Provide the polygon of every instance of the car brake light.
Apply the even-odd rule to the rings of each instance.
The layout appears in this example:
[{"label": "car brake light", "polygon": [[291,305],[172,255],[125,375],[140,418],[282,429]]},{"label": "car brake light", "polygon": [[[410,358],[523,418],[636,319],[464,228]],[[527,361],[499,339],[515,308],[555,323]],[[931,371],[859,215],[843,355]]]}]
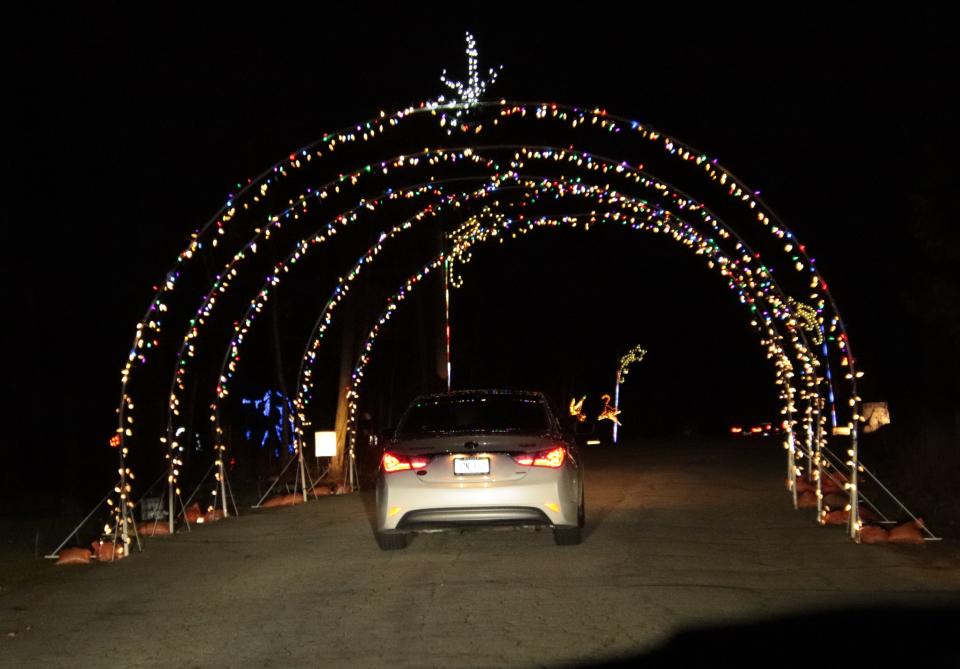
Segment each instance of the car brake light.
[{"label": "car brake light", "polygon": [[381,465],[384,472],[389,473],[414,469],[421,469],[427,466],[429,462],[429,458],[421,456],[407,456],[396,454],[389,452],[385,452],[383,456]]},{"label": "car brake light", "polygon": [[562,466],[566,456],[566,449],[562,446],[532,454],[520,454],[512,456],[519,465],[541,467],[558,468]]}]

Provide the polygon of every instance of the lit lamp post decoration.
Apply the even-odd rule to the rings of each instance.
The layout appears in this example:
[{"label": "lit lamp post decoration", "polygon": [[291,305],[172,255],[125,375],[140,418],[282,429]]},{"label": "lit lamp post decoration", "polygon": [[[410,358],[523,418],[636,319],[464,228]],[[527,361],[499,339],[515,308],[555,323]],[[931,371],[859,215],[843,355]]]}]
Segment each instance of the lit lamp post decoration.
[{"label": "lit lamp post decoration", "polygon": [[[689,176],[740,207],[750,222],[737,230],[781,242],[773,251],[801,278],[807,291],[791,289],[808,309],[776,301],[763,308],[755,297],[740,298],[753,311],[755,327],[764,334],[764,345],[785,352],[783,361],[773,355],[780,375],[789,380],[799,373],[802,385],[796,390],[790,382],[782,388],[789,451],[793,451],[795,401],[806,403],[801,419],[806,429],[807,454],[813,467],[821,467],[820,455],[830,436],[850,438],[844,463],[848,469],[849,529],[854,538],[859,529],[858,500],[858,474],[865,472],[858,455],[858,423],[862,422],[855,364],[845,327],[827,286],[805,248],[759,198],[714,159],[646,125],[611,115],[601,109],[588,110],[554,103],[479,102],[483,83],[477,77],[475,46],[468,37],[468,82],[459,89],[460,99],[449,104],[423,103],[334,132],[284,158],[256,177],[237,184],[236,190],[209,222],[192,234],[173,267],[154,288],[155,294],[138,325],[122,374],[117,428],[120,482],[115,486],[113,535],[129,547],[133,474],[126,462],[134,435],[134,401],[129,387],[134,371],[147,363],[162,343],[161,334],[171,301],[176,297],[184,271],[195,270],[198,256],[211,254],[226,238],[225,231],[250,218],[269,201],[268,195],[294,175],[306,169],[317,170],[328,163],[336,169],[335,158],[350,159],[350,148],[374,143],[421,118],[439,117],[441,132],[468,139],[470,147],[437,150],[430,156],[399,157],[339,173],[329,187],[295,197],[287,211],[269,218],[266,229],[306,214],[307,200],[322,204],[330,194],[360,187],[366,175],[386,173],[399,167],[435,167],[442,156],[454,155],[458,161],[484,149],[482,137],[510,124],[543,123],[546,127],[565,127],[579,135],[601,133],[638,138],[667,158],[689,168]],[[632,171],[640,181],[643,167],[623,161],[606,161],[582,151],[523,146],[509,163],[514,170],[539,159],[564,160],[587,173],[622,175]],[[676,206],[700,216],[703,223],[712,227],[720,243],[732,242],[737,235],[715,218],[704,216],[704,209],[693,199],[660,183],[665,204]],[[175,432],[161,436],[170,473],[168,482],[173,492],[182,462]],[[195,355],[195,341],[216,300],[210,300],[198,311],[183,342],[184,360]],[[764,266],[745,257],[736,260],[739,275],[760,285],[776,283]],[[847,386],[842,398],[836,398],[830,358],[837,359]],[[219,275],[212,294],[219,298],[236,276],[237,264]],[[168,410],[178,416],[183,382],[175,377]],[[448,122],[444,108],[471,113],[471,123]],[[811,349],[805,341],[807,334],[824,337],[819,349]],[[723,273],[733,261],[713,260]],[[773,326],[785,319],[794,323],[782,329]],[[850,415],[846,423],[837,413]]]},{"label": "lit lamp post decoration", "polygon": [[[616,376],[614,403],[615,416],[619,414],[620,386],[624,382],[630,366],[633,362],[641,362],[647,353],[647,351],[639,345],[631,349],[628,353],[621,357]],[[613,443],[617,444],[618,436],[619,420],[613,420]]]}]

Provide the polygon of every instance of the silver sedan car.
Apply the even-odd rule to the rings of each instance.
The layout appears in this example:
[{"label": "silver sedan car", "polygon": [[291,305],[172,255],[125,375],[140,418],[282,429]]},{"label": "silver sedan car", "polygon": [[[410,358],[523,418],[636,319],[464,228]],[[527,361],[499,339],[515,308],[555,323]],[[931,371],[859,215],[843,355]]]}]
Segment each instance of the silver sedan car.
[{"label": "silver sedan car", "polygon": [[551,527],[558,546],[580,544],[584,517],[583,468],[574,440],[565,434],[544,396],[538,392],[495,390],[475,390],[417,397],[408,407],[382,456],[377,479],[376,539],[383,550],[404,548],[412,532],[475,525],[542,525]]}]

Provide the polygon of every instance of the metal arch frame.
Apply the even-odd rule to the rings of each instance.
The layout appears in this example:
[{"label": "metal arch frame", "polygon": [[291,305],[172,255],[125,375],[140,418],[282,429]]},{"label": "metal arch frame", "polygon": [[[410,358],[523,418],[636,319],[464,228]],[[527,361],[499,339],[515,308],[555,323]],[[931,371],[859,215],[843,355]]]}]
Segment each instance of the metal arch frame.
[{"label": "metal arch frame", "polygon": [[[189,260],[193,251],[202,249],[202,237],[215,223],[219,223],[224,213],[253,188],[261,183],[271,175],[282,173],[286,161],[281,161],[276,163],[241,188],[236,195],[232,195],[225,205],[198,231],[192,235],[193,241],[186,251],[178,257],[177,265],[165,277],[163,287],[157,290],[142,320],[134,341],[129,361],[135,360],[137,351],[142,340],[144,326],[158,306],[163,295],[175,289],[180,267],[184,260]],[[815,266],[809,262],[809,258],[797,239],[774,213],[773,218],[798,246],[798,252],[804,256],[816,277],[820,279],[823,292],[828,299],[835,316],[834,322],[839,326],[842,334],[840,348],[846,352],[851,373],[849,374],[854,402],[854,422],[851,426],[851,433],[853,444],[852,462],[853,486],[856,486],[856,420],[858,416],[856,388],[856,373],[852,351],[845,327],[833,297]],[[625,119],[597,111],[587,111],[574,107],[549,103],[518,103],[502,101],[502,102],[479,103],[470,107],[481,107],[504,108],[510,105],[537,106],[547,109],[563,109],[567,111],[597,118],[601,116],[625,123],[632,123],[634,129],[641,127],[658,138],[662,137],[675,145],[689,150],[688,145],[656,131],[651,126],[641,126]],[[127,394],[128,383],[135,365],[126,367],[121,386],[120,403],[118,411],[118,434],[120,435],[121,489],[124,489],[125,458],[127,451],[125,440],[125,411],[128,407],[132,410],[132,402]],[[438,109],[424,108],[403,110],[390,116],[381,115],[380,119],[374,119],[363,125],[349,126],[338,132],[340,136],[362,131],[365,126],[373,134],[371,127],[376,127],[378,123],[389,122],[391,126],[398,125],[400,120],[411,114],[430,113],[435,115]],[[323,138],[306,146],[294,153],[291,157],[326,143],[333,139],[337,141],[338,133],[327,133]],[[741,182],[715,160],[710,162],[739,187],[743,187]],[[851,527],[856,517],[855,511],[851,516]],[[752,197],[766,208],[762,201],[754,195]],[[380,125],[381,134],[386,126]],[[344,141],[356,140],[354,136]]]},{"label": "metal arch frame", "polygon": [[[467,105],[447,104],[440,107],[423,104],[419,107],[409,107],[386,116],[382,111],[380,116],[327,133],[320,139],[305,145],[288,155],[290,160],[298,156],[305,156],[319,146],[342,138],[342,141],[355,141],[355,133],[367,130],[371,137],[375,136],[374,128],[380,127],[382,135],[383,122],[393,126],[409,115],[426,114],[436,115],[439,110],[442,116],[445,110],[467,108],[488,108],[499,109],[519,107],[556,110],[598,118],[610,119],[628,125],[633,129],[644,132],[655,141],[662,137],[672,146],[677,146],[687,153],[706,156],[689,145],[657,130],[652,126],[627,119],[598,109],[588,110],[560,103],[501,100],[497,102],[477,102]],[[269,177],[282,171],[287,159],[274,163],[239,189],[201,228],[192,235],[193,241],[178,258],[178,265],[182,260],[191,258],[193,250],[202,247],[201,236],[223,217],[230,207],[234,207],[246,193],[266,180],[270,183]],[[132,353],[136,351],[141,329],[147,322],[164,289],[159,289],[141,321],[132,349]],[[706,161],[722,172],[729,180],[748,193],[752,192],[735,175],[720,164],[717,159]],[[799,241],[774,213],[754,193],[751,197],[762,205],[778,224],[799,245]],[[119,426],[123,428],[123,412],[125,404],[128,375],[124,375],[121,391]],[[816,276],[821,279],[824,291],[829,297],[832,308],[839,318],[835,302],[819,272],[815,271]],[[172,269],[165,277],[164,286],[177,275]],[[805,250],[798,249],[812,267]],[[842,333],[846,333],[842,320],[838,318]],[[676,155],[677,151],[668,151],[671,155]],[[121,447],[123,443],[123,434],[121,429]],[[546,118],[550,115],[545,114],[539,118]],[[186,255],[189,250],[191,255]]]},{"label": "metal arch frame", "polygon": [[[737,241],[737,247],[735,252],[740,253],[746,252],[746,257],[753,259],[759,254],[754,254],[751,248],[736,231],[735,229],[728,225],[719,217],[714,214],[705,206],[671,184],[660,181],[655,177],[646,173],[638,172],[634,175],[632,170],[627,170],[626,178],[631,179],[635,182],[639,182],[637,177],[642,176],[657,184],[665,186],[666,191],[666,195],[676,195],[696,205],[693,209],[701,213],[702,217],[705,213],[708,221],[713,221],[722,226],[725,231]],[[259,309],[266,300],[265,294],[269,285],[277,283],[273,279],[280,280],[275,267],[275,271],[270,275],[258,294],[251,302],[244,319],[245,321],[247,317],[252,317],[252,310],[255,308]],[[564,151],[555,147],[529,147],[518,145],[510,145],[497,147],[518,151],[534,151],[552,153]],[[590,155],[583,152],[571,151],[569,149],[564,152],[575,155],[587,156],[590,161],[600,163],[604,163],[616,167],[623,167],[611,159]],[[288,261],[295,256],[307,252],[307,238],[305,238],[293,246],[296,250],[289,255],[286,260],[276,266],[280,267],[284,266]],[[237,342],[235,337],[230,343],[221,366],[221,372],[218,377],[222,381],[224,377],[224,370],[228,361],[231,357],[230,352]],[[788,304],[785,294],[772,278],[767,271],[764,275],[776,286],[776,292],[781,298],[781,306],[785,308]],[[215,417],[217,428],[215,433],[219,435],[219,404],[218,402]],[[259,239],[259,235],[245,245],[244,250],[246,250]],[[302,374],[298,381],[298,401],[302,397],[300,381],[302,378]],[[624,194],[614,190],[614,195],[622,199],[628,199]],[[477,177],[475,178],[461,178],[458,180],[469,180],[474,179],[479,180],[491,177]],[[340,220],[346,218],[342,212],[335,219]],[[526,180],[545,177],[533,177],[530,175],[525,175]],[[803,370],[803,360],[798,358],[798,364]],[[420,184],[413,184],[408,189],[416,189]],[[367,253],[362,258],[372,254],[372,249],[368,249]],[[672,206],[668,196],[667,201],[667,207]],[[809,347],[804,340],[805,347],[809,353]],[[317,323],[323,320],[322,313]],[[636,199],[629,199],[632,203],[636,203]],[[803,338],[803,332],[799,330],[799,335]],[[242,256],[243,250],[236,255]],[[659,195],[663,196],[665,192],[661,191]],[[216,437],[219,448],[219,436]],[[644,183],[642,184],[649,188],[649,184]],[[311,342],[313,339],[314,331],[311,335]],[[791,415],[791,424],[794,422]],[[306,349],[310,348],[309,342]],[[304,359],[302,356],[301,362],[302,364]],[[550,155],[543,158],[548,159]],[[642,203],[646,205],[645,199]],[[176,383],[176,376],[173,381]],[[449,151],[448,148],[443,151]],[[301,372],[303,367],[301,363]]]}]

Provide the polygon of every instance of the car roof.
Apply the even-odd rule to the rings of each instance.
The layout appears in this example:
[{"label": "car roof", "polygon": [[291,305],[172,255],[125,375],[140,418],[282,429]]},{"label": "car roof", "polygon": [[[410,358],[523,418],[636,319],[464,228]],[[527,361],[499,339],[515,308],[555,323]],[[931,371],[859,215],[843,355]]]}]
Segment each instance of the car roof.
[{"label": "car roof", "polygon": [[492,395],[510,395],[519,397],[534,398],[541,399],[545,397],[541,391],[506,389],[473,389],[471,390],[459,390],[443,393],[438,393],[421,395],[412,400],[415,402],[434,399],[440,399],[448,397],[462,397]]}]

